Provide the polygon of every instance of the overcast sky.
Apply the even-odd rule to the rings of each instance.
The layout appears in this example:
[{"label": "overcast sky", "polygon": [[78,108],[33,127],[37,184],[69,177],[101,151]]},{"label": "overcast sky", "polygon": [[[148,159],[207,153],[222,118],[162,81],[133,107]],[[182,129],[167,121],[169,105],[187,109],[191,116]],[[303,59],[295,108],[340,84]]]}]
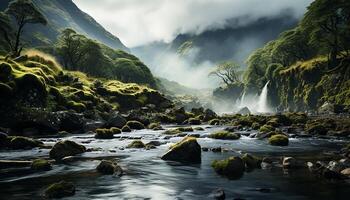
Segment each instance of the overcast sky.
[{"label": "overcast sky", "polygon": [[162,41],[169,42],[180,33],[190,33],[197,34],[209,29],[218,29],[227,26],[241,26],[252,22],[261,17],[272,17],[282,14],[287,10],[291,10],[295,17],[299,17],[303,15],[307,6],[313,0],[73,0],[83,11],[89,14],[101,24],[109,31],[121,39],[126,46],[131,47],[142,45],[155,41]]}]

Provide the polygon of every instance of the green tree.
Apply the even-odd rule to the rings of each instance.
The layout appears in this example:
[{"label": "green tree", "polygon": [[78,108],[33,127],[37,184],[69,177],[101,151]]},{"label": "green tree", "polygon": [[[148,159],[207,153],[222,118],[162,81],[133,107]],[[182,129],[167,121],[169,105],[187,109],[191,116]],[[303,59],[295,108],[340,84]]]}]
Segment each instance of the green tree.
[{"label": "green tree", "polygon": [[341,51],[343,51],[341,43],[343,38],[347,36],[349,28],[350,4],[350,0],[316,0],[310,4],[306,13],[301,23],[302,27],[306,30],[310,30],[310,43],[318,46],[323,48],[329,55],[329,64],[331,68],[337,65],[337,57]]},{"label": "green tree", "polygon": [[14,18],[16,26],[15,37],[14,42],[9,43],[13,56],[19,56],[21,52],[23,47],[21,43],[21,36],[23,32],[24,28],[26,24],[41,24],[46,25],[47,21],[45,17],[30,0],[16,0],[11,2],[5,12],[5,13]]},{"label": "green tree", "polygon": [[77,33],[73,29],[69,28],[65,29],[65,31],[64,29],[59,37],[57,45],[57,51],[58,53],[61,57],[63,64],[63,65],[66,69],[73,70],[77,70],[82,61],[83,61],[84,57],[88,50],[88,48],[86,48],[85,41],[88,40],[85,36]]},{"label": "green tree", "polygon": [[217,65],[214,70],[209,73],[209,76],[216,76],[220,78],[227,86],[237,83],[241,83],[242,82],[241,79],[242,71],[240,71],[240,67],[237,63],[230,61],[226,61]]}]

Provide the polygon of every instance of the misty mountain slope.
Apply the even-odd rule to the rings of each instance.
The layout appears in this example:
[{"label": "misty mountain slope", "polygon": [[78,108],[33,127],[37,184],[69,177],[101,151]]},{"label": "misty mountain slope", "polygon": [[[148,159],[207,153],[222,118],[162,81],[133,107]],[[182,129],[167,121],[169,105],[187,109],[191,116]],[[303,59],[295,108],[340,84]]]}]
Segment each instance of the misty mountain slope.
[{"label": "misty mountain slope", "polygon": [[[277,37],[282,32],[293,27],[297,24],[297,19],[294,18],[287,14],[273,18],[262,18],[252,23],[245,26],[234,28],[228,28],[216,30],[209,30],[197,35],[183,34],[176,37],[170,45],[171,49],[180,53],[183,50],[186,57],[187,48],[195,48],[198,50],[195,56],[194,60],[196,63],[200,63],[204,61],[218,62],[231,59],[243,63],[249,54],[254,50],[262,46],[267,42]],[[186,45],[186,42],[191,43],[191,45]]]},{"label": "misty mountain slope", "polygon": [[[78,32],[107,45],[113,48],[120,49],[128,51],[128,48],[115,36],[110,33],[105,29],[97,22],[90,16],[82,11],[70,0],[33,0],[34,3],[47,18],[48,20],[48,25],[44,27],[45,26],[33,24],[27,26],[24,35],[27,42],[37,46],[53,44],[56,40],[58,35],[62,29],[69,27],[74,29]],[[2,11],[6,9],[8,5],[11,0],[0,0],[0,10]]]}]

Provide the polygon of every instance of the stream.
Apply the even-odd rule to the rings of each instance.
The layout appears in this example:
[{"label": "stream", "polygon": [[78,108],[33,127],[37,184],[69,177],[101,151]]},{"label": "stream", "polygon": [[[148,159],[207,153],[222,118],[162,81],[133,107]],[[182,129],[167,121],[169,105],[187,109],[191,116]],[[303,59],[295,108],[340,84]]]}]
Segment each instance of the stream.
[{"label": "stream", "polygon": [[[216,130],[225,128],[218,126],[209,127],[201,126],[206,127],[205,131],[195,131],[187,134],[200,134],[198,141],[201,147],[222,147],[223,152],[202,151],[202,163],[195,165],[186,165],[174,162],[160,160],[160,156],[168,149],[170,145],[182,139],[181,137],[173,137],[169,139],[164,139],[163,131],[142,130],[116,135],[114,139],[107,140],[95,139],[93,134],[73,135],[62,138],[40,138],[46,145],[52,145],[60,139],[67,139],[75,141],[95,150],[81,155],[86,158],[69,164],[55,164],[52,170],[41,172],[33,172],[29,169],[6,169],[0,170],[0,199],[10,200],[43,199],[42,194],[45,188],[52,183],[64,180],[73,182],[77,189],[75,195],[64,199],[181,199],[214,199],[210,195],[214,189],[222,188],[226,194],[226,199],[304,199],[320,200],[347,199],[350,195],[349,182],[331,182],[317,177],[306,169],[301,169],[289,171],[285,171],[280,167],[275,167],[271,169],[256,169],[250,172],[246,172],[239,180],[230,180],[215,173],[210,163],[216,159],[223,159],[233,155],[238,155],[243,152],[259,156],[270,156],[274,157],[289,156],[311,160],[316,160],[328,152],[339,150],[346,141],[336,139],[296,138],[290,138],[289,146],[285,147],[272,146],[268,144],[266,139],[260,140],[243,136],[238,140],[216,140],[203,137]],[[9,151],[0,151],[0,159],[15,160],[31,160],[39,157],[48,158],[49,149],[36,149],[31,150]],[[111,159],[116,159],[125,172],[123,176],[100,175],[95,170],[100,158],[106,158]],[[164,143],[155,149],[132,149],[124,148],[133,140],[126,137],[139,138],[145,143],[152,141],[159,141]],[[172,126],[165,126],[166,130]]]}]

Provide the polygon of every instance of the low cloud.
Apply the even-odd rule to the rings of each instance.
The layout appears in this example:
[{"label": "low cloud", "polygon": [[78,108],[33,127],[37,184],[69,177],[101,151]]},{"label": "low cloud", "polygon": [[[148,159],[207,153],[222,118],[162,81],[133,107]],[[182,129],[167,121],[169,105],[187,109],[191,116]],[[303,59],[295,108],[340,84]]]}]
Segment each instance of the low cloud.
[{"label": "low cloud", "polygon": [[120,38],[128,47],[132,47],[142,45],[156,41],[170,42],[175,37],[179,34],[183,34],[187,33],[198,34],[204,31],[218,29],[228,26],[235,27],[243,26],[253,22],[260,18],[272,18],[282,14],[287,11],[292,13],[292,17],[298,18],[303,15],[307,6],[312,0],[234,0],[138,0],[73,0],[81,9],[92,16],[108,30]]}]

